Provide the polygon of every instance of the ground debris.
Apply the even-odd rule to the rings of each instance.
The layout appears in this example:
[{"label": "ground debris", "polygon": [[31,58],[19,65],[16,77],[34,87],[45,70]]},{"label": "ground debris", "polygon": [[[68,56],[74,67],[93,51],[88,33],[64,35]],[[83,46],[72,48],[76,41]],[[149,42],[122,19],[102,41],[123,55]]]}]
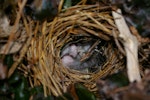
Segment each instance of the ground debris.
[{"label": "ground debris", "polygon": [[[125,86],[125,85],[120,87],[118,83],[116,82],[118,81],[111,81],[115,78],[114,76],[109,76],[112,78],[107,78],[104,80],[99,80],[97,81],[97,85],[99,89],[99,93],[101,96],[102,100],[149,100],[150,96],[150,85],[149,87],[150,81],[150,70],[146,70],[145,75],[145,76],[142,80],[141,82],[134,82],[129,84]],[[117,74],[121,76],[120,73],[117,73]],[[118,79],[118,80],[122,80],[123,81],[122,79]],[[120,78],[118,77],[116,77],[116,78]]]}]

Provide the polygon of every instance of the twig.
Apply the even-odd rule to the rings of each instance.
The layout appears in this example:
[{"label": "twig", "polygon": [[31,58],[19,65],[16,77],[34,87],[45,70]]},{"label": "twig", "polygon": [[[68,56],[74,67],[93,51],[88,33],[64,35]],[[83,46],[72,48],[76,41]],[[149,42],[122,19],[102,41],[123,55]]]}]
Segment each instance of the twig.
[{"label": "twig", "polygon": [[[20,55],[19,59],[15,62],[14,63],[9,70],[8,74],[8,78],[11,76],[17,67],[18,65],[22,60],[27,51],[30,44],[32,38],[31,25],[28,27],[26,23],[26,21],[24,18],[24,22],[28,36],[28,37],[25,44],[24,45],[21,51],[20,50]],[[31,24],[31,23],[30,22],[30,24]]]},{"label": "twig", "polygon": [[126,53],[127,61],[127,71],[129,79],[130,82],[137,81],[141,81],[140,70],[139,71],[138,55],[138,42],[136,37],[132,35],[122,15],[121,16],[121,11],[119,8],[115,13],[113,10],[112,14],[114,18],[116,24],[120,33],[119,36],[122,40],[121,42],[123,43]]}]

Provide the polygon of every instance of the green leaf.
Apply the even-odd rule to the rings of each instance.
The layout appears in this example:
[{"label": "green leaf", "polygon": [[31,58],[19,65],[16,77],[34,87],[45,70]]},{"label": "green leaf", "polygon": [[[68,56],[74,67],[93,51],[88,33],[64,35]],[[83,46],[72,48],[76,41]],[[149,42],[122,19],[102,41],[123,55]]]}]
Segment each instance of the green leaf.
[{"label": "green leaf", "polygon": [[94,93],[91,92],[86,88],[82,85],[78,83],[76,84],[75,85],[76,92],[79,98],[79,100],[96,100],[96,98],[94,94]]}]

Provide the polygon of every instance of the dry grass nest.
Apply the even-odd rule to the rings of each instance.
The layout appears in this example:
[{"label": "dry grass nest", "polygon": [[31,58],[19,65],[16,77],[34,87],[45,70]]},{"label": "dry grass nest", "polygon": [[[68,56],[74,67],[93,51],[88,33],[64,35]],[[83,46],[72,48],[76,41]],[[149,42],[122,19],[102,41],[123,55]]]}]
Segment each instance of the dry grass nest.
[{"label": "dry grass nest", "polygon": [[[114,41],[113,33],[117,34],[118,33],[115,27],[115,25],[113,19],[111,15],[111,8],[109,7],[101,7],[98,5],[78,5],[61,11],[60,13],[53,21],[49,23],[45,22],[41,25],[39,23],[33,24],[30,21],[30,25],[32,24],[35,28],[33,32],[34,34],[31,40],[31,43],[27,52],[26,61],[27,59],[28,64],[27,68],[26,65],[22,64],[22,69],[24,69],[24,72],[26,76],[28,76],[31,86],[33,86],[42,85],[44,90],[45,95],[50,94],[52,94],[56,96],[61,95],[63,92],[67,91],[67,87],[71,84],[73,83],[80,82],[84,84],[88,89],[92,91],[96,91],[97,90],[95,81],[100,78],[112,73],[119,69],[124,68],[124,63],[123,59],[124,59],[123,55],[114,47],[115,42]],[[108,44],[104,46],[103,45],[104,51],[104,56],[105,54],[107,60],[106,61],[101,68],[101,69],[95,72],[86,73],[71,69],[67,68],[62,65],[60,54],[62,47],[67,43],[73,40],[74,37],[81,37],[79,36],[86,37],[81,39],[85,39],[88,38],[92,38],[94,39],[95,37],[104,41]]]},{"label": "dry grass nest", "polygon": [[[51,22],[45,22],[41,24],[37,22],[36,23],[32,21],[27,22],[27,25],[25,25],[27,32],[32,30],[32,36],[29,48],[28,48],[25,60],[26,59],[28,63],[27,66],[22,63],[20,69],[24,71],[25,76],[27,76],[32,87],[42,85],[44,90],[45,96],[49,94],[54,94],[52,95],[58,96],[67,91],[68,86],[73,83],[80,82],[84,85],[90,90],[95,92],[97,90],[95,81],[98,79],[113,73],[120,69],[124,68],[125,64],[124,56],[117,47],[115,41],[116,41],[115,34],[117,35],[118,33],[114,23],[113,18],[111,15],[111,8],[107,6],[102,7],[98,5],[77,5],[72,7],[71,7],[61,11],[57,17]],[[103,46],[104,50],[104,54],[107,60],[99,70],[95,72],[86,73],[64,67],[62,64],[60,55],[62,47],[67,43],[73,40],[74,37],[81,37],[79,36],[85,37],[85,42],[87,37],[90,38],[95,38],[95,37],[104,41],[108,44]],[[28,24],[30,26],[27,28]]]}]

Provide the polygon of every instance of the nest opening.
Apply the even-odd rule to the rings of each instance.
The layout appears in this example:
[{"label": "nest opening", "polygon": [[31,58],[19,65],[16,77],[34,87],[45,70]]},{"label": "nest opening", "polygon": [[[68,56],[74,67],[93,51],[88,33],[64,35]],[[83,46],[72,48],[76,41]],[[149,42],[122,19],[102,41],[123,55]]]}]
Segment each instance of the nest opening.
[{"label": "nest opening", "polygon": [[73,36],[72,40],[67,43],[62,47],[60,55],[62,63],[64,67],[68,67],[68,68],[77,70],[85,72],[92,72],[90,73],[96,72],[101,68],[106,61],[106,57],[104,53],[104,51],[106,43],[105,41],[101,40],[98,38],[90,36]]}]

